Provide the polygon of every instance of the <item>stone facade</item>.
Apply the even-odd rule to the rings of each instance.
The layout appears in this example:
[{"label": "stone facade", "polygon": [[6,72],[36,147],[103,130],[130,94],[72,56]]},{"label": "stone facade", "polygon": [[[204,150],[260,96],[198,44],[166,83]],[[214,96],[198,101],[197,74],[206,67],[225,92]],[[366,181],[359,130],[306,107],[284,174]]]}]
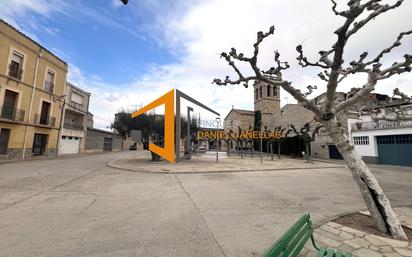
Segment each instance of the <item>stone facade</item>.
[{"label": "stone facade", "polygon": [[246,130],[254,126],[254,115],[255,115],[253,111],[244,110],[236,109],[231,109],[231,110],[227,115],[224,120],[224,130],[227,131],[230,129],[235,132],[236,131],[237,132],[239,127],[244,130]]},{"label": "stone facade", "polygon": [[261,115],[261,126],[262,128],[266,126],[269,127],[270,120],[272,114],[280,109],[280,86],[272,86],[259,81],[254,84],[254,111],[260,111]]}]

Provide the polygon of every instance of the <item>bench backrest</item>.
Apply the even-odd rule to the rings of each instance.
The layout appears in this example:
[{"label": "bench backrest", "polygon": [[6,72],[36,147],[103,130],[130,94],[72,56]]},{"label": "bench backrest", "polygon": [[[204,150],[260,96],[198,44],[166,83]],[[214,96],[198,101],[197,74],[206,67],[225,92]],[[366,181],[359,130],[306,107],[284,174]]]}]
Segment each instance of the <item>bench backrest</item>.
[{"label": "bench backrest", "polygon": [[300,252],[305,244],[312,235],[313,231],[312,223],[310,219],[310,214],[305,214],[275,243],[262,257],[279,257],[277,256],[286,257],[290,256],[293,257],[297,257]]}]

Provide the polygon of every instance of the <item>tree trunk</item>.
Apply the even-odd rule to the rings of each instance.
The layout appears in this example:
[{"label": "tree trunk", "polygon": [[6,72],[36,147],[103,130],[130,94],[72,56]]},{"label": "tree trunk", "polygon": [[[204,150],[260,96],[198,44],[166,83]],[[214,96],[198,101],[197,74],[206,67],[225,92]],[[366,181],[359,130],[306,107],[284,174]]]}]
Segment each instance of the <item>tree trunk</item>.
[{"label": "tree trunk", "polygon": [[273,150],[274,146],[273,147],[274,143],[273,140],[270,144],[271,158],[272,161],[274,158],[274,148]]},{"label": "tree trunk", "polygon": [[280,159],[280,155],[281,145],[281,141],[278,141],[278,159]]},{"label": "tree trunk", "polygon": [[309,163],[310,161],[310,155],[309,150],[310,142],[306,142],[305,140],[305,152],[306,162]]},{"label": "tree trunk", "polygon": [[388,199],[379,185],[377,181],[359,154],[355,150],[348,137],[346,129],[340,126],[337,121],[331,121],[324,122],[325,128],[331,138],[335,143],[337,148],[342,156],[351,172],[354,179],[358,186],[365,203],[377,228],[378,229],[383,232],[388,232],[395,238],[405,240],[407,239],[406,235],[392,208]]}]

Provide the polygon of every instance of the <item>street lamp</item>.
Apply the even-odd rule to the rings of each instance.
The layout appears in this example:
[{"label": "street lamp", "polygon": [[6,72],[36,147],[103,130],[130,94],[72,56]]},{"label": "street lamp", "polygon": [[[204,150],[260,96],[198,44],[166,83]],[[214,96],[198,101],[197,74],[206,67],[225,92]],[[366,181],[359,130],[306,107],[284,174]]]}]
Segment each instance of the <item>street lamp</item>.
[{"label": "street lamp", "polygon": [[219,147],[220,132],[219,129],[220,117],[218,117],[216,118],[217,126],[217,138],[216,143],[217,141],[216,146],[216,162],[218,163]]}]

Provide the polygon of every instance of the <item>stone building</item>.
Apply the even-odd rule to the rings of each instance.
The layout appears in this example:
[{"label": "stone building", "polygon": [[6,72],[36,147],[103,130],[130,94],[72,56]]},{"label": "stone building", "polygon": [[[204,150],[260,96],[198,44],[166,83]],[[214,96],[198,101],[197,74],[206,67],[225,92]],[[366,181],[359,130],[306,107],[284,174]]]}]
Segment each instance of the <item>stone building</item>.
[{"label": "stone building", "polygon": [[255,121],[254,125],[263,129],[266,125],[267,127],[271,121],[272,114],[280,109],[280,86],[272,86],[267,84],[263,82],[257,81],[259,82],[254,83],[254,110],[256,114]]},{"label": "stone building", "polygon": [[4,21],[0,19],[0,160],[29,159],[40,156],[48,157],[56,156],[57,151],[63,104],[63,100],[66,90],[66,80],[68,68],[67,63],[39,44]]},{"label": "stone building", "polygon": [[[273,130],[279,127],[285,129],[285,133],[292,124],[298,131],[308,122],[311,128],[310,135],[319,124],[314,118],[314,114],[305,108],[300,103],[294,104],[287,104],[280,109],[280,100],[279,87],[271,87],[262,82],[256,82],[254,85],[254,110],[242,110],[232,108],[224,120],[224,130],[227,131],[231,130],[235,132],[239,130]],[[341,159],[342,157],[338,151],[334,143],[324,131],[321,128],[315,139],[315,141],[311,142],[310,151],[311,155],[316,158],[335,159]],[[274,151],[277,153],[277,145],[281,144],[281,154],[297,157],[301,157],[305,151],[303,139],[291,131],[283,140],[275,143]],[[350,110],[357,112],[361,109],[369,109],[378,108],[390,98],[386,95],[371,93],[360,101],[355,105],[351,106]],[[356,133],[355,144],[355,148],[359,148],[361,153],[365,152],[365,160],[377,163],[377,147],[369,147],[370,150],[366,151],[367,146],[360,146],[361,143],[366,144],[364,139],[360,144],[359,138],[364,138],[367,133],[359,131],[364,129],[352,129]],[[354,122],[363,122],[356,117],[356,115],[349,114],[339,117],[350,134],[352,128],[354,128]],[[347,99],[353,92],[346,93],[340,92],[336,92],[336,102],[338,103]],[[325,93],[311,99],[316,104],[321,105],[325,100]],[[259,150],[259,142],[255,140],[251,145],[255,150]],[[264,152],[269,152],[268,143],[264,142],[262,148]],[[385,133],[380,130],[377,134],[380,138]],[[372,138],[367,142],[381,142]],[[233,144],[228,147],[233,149],[236,148]],[[403,138],[408,138],[412,136],[408,135]],[[249,145],[246,149],[250,149]]]}]

